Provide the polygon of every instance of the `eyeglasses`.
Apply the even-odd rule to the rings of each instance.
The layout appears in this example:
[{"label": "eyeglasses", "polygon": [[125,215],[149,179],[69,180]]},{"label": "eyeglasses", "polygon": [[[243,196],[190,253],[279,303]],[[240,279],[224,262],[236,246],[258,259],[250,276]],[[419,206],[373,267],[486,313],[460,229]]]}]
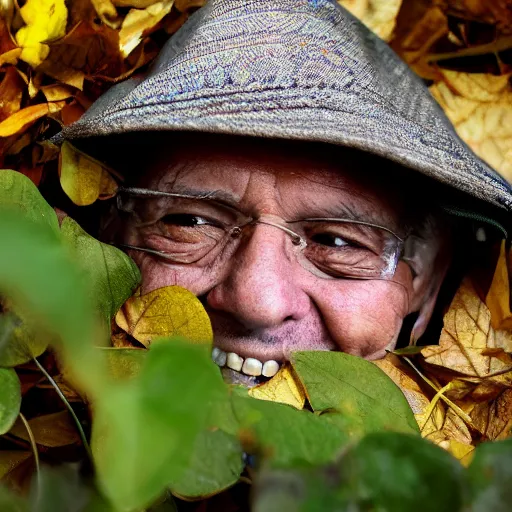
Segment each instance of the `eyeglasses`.
[{"label": "eyeglasses", "polygon": [[256,218],[249,217],[236,209],[206,195],[201,197],[136,188],[121,188],[117,196],[117,209],[129,217],[130,224],[135,230],[135,244],[121,244],[123,248],[146,252],[169,262],[186,265],[209,265],[231,260],[248,230],[257,225],[264,225],[278,229],[289,235],[297,260],[303,268],[320,277],[327,278],[379,279],[392,280],[399,260],[404,254],[405,240],[386,227],[351,219],[327,218],[308,218],[297,220],[285,220],[273,215],[262,215]]}]

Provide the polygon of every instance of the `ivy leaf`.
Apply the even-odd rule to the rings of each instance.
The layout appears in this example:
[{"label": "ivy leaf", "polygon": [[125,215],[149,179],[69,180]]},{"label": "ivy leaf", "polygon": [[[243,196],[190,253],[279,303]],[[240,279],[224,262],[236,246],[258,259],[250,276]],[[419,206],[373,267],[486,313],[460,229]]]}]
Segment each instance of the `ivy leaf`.
[{"label": "ivy leaf", "polygon": [[211,344],[213,340],[213,334],[210,320],[202,304],[196,296],[184,288],[177,286],[166,286],[141,296],[140,289],[130,298],[126,301],[115,317],[118,326],[147,347],[155,337],[182,337],[194,343],[204,343]]},{"label": "ivy leaf", "polygon": [[0,368],[0,435],[4,434],[10,430],[19,414],[21,403],[21,388],[19,379],[16,373],[13,369],[5,368]]},{"label": "ivy leaf", "polygon": [[11,170],[0,170],[0,204],[6,208],[14,208],[20,210],[25,218],[38,222],[44,223],[52,229],[55,233],[59,233],[59,225],[55,212],[44,199],[37,188],[32,181],[21,173]]},{"label": "ivy leaf", "polygon": [[495,512],[509,512],[512,501],[512,488],[509,484],[512,480],[512,438],[504,441],[489,442],[479,445],[475,451],[474,458],[468,469],[468,476],[470,484],[470,505],[469,509],[473,512],[486,512],[491,510]]},{"label": "ivy leaf", "polygon": [[315,412],[323,412],[332,420],[345,424],[359,434],[382,430],[392,430],[413,433],[419,431],[412,412],[402,392],[385,373],[371,363],[360,358],[339,352],[310,351],[292,353],[291,362],[306,391],[310,404]]},{"label": "ivy leaf", "polygon": [[78,224],[69,217],[65,217],[62,223],[61,230],[63,238],[73,249],[74,257],[78,262],[88,283],[90,292],[98,310],[105,319],[110,321],[124,302],[128,299],[140,280],[140,273],[136,265],[125,253],[114,247],[100,242],[86,233]]}]

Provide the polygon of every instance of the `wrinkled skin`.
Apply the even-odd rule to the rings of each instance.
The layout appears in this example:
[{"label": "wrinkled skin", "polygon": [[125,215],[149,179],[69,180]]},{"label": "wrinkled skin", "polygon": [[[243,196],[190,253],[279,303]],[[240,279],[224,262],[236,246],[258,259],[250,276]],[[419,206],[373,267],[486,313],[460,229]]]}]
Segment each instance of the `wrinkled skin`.
[{"label": "wrinkled skin", "polygon": [[[338,350],[370,359],[382,357],[386,350],[394,346],[405,316],[412,312],[420,312],[415,335],[421,334],[430,317],[437,293],[445,272],[448,259],[439,240],[426,244],[436,265],[415,275],[407,263],[400,261],[393,281],[375,280],[327,279],[306,271],[293,257],[290,236],[275,227],[258,224],[245,234],[234,257],[226,262],[221,257],[215,265],[177,264],[167,262],[147,253],[128,251],[141,269],[143,293],[168,285],[180,285],[200,296],[211,318],[216,345],[228,352],[233,351],[244,357],[282,361],[294,350]],[[178,137],[170,133],[167,144],[161,144],[137,182],[137,186],[157,190],[175,192],[191,189],[207,192],[220,191],[237,203],[238,208],[253,216],[269,214],[285,219],[320,216],[343,217],[347,210],[401,233],[403,221],[410,213],[403,199],[411,192],[385,160],[341,148],[321,153],[304,143],[290,143],[220,136],[191,135]],[[128,223],[121,232],[121,243],[139,244],[136,230]]]}]

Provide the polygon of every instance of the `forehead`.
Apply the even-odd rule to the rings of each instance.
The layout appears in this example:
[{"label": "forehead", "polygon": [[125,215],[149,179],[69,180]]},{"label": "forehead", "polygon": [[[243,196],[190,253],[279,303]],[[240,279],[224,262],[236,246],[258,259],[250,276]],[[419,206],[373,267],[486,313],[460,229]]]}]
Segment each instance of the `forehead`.
[{"label": "forehead", "polygon": [[214,193],[220,198],[249,210],[257,210],[282,215],[287,218],[298,215],[351,216],[374,222],[387,221],[395,224],[404,211],[404,194],[402,178],[394,166],[385,160],[347,148],[339,148],[310,143],[196,134],[183,135],[163,137],[151,149],[151,158],[144,166],[144,172],[140,175],[136,185],[156,190],[199,193]]}]

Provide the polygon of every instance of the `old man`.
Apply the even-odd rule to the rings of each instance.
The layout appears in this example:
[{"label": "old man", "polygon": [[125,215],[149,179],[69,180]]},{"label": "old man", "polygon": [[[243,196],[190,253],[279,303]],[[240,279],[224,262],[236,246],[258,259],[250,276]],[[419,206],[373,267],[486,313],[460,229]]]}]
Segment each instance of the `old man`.
[{"label": "old man", "polygon": [[125,249],[141,268],[143,293],[167,285],[183,285],[201,298],[211,318],[215,337],[214,359],[231,381],[253,384],[274,375],[293,350],[338,350],[371,359],[379,358],[401,338],[417,340],[427,329],[447,275],[457,281],[459,244],[464,244],[466,255],[507,234],[512,198],[510,186],[462,144],[424,85],[388,47],[332,0],[211,0],[169,42],[147,74],[114,87],[94,105],[80,121],[65,130],[64,137],[113,165],[127,178],[117,200],[117,212],[105,226],[103,237]]}]

